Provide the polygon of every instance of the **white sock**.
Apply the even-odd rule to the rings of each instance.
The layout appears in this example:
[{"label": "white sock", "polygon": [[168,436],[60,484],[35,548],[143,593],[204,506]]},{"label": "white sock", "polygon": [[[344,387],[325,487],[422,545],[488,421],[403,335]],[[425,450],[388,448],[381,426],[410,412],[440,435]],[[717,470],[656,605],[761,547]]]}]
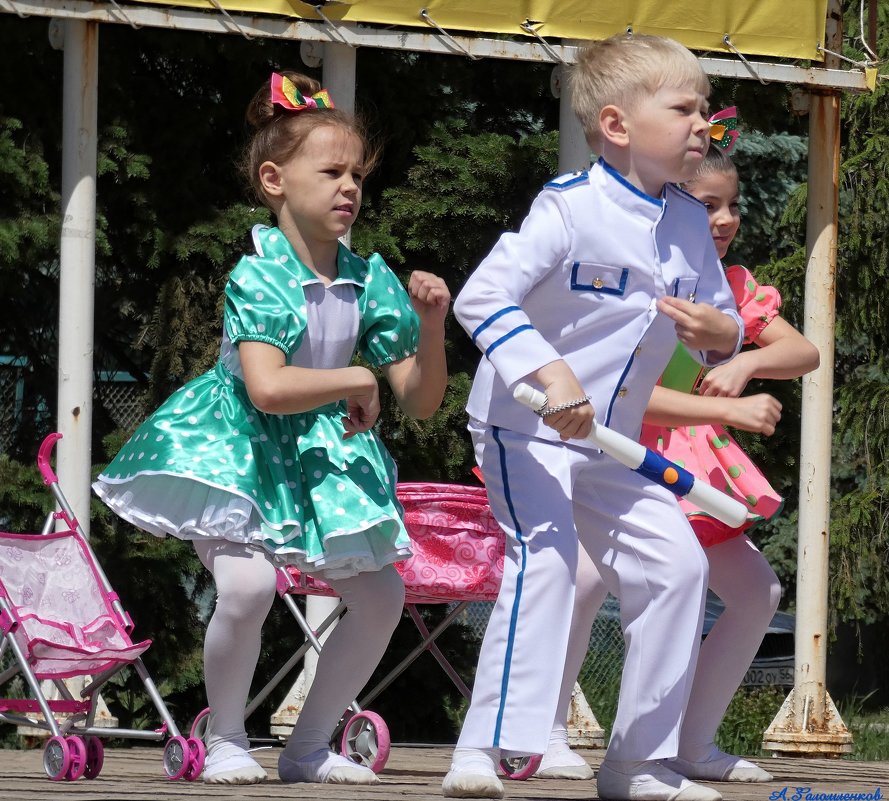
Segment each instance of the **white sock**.
[{"label": "white sock", "polygon": [[497,765],[500,759],[500,752],[498,748],[479,749],[464,747],[455,747],[452,758],[451,770],[462,773],[469,773],[479,775],[497,775]]},{"label": "white sock", "polygon": [[220,742],[213,746],[207,753],[202,775],[204,782],[230,784],[253,784],[264,780],[267,776],[265,771],[247,751],[246,749],[232,743]]},{"label": "white sock", "polygon": [[352,762],[348,759],[324,747],[295,761],[283,753],[279,756],[278,769],[279,777],[283,783],[305,782],[310,783],[369,784],[379,784],[378,778],[369,768]]},{"label": "white sock", "polygon": [[563,729],[554,729],[551,733],[547,751],[543,756],[538,771],[554,767],[577,766],[583,766],[587,764],[585,760],[571,749],[568,743],[567,730]]}]

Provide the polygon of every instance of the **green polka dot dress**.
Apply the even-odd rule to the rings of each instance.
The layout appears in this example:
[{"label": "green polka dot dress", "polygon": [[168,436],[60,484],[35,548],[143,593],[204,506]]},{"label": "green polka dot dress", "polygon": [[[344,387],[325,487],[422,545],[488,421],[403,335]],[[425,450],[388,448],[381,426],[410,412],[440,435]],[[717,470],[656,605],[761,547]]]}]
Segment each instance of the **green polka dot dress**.
[{"label": "green polka dot dress", "polygon": [[218,538],[262,547],[305,572],[341,579],[400,560],[411,554],[400,507],[395,495],[396,467],[384,445],[371,430],[343,441],[345,403],[330,404],[303,414],[277,415],[260,412],[250,403],[242,375],[237,345],[245,341],[266,342],[284,351],[288,364],[304,367],[331,368],[349,366],[357,349],[375,367],[396,361],[416,353],[420,325],[405,289],[377,253],[364,260],[340,246],[337,279],[326,287],[299,259],[280,230],[259,226],[252,231],[257,254],[241,258],[226,286],[222,343],[217,366],[177,390],[137,430],[92,486],[100,498],[124,519],[157,536],[172,535],[183,539]]}]

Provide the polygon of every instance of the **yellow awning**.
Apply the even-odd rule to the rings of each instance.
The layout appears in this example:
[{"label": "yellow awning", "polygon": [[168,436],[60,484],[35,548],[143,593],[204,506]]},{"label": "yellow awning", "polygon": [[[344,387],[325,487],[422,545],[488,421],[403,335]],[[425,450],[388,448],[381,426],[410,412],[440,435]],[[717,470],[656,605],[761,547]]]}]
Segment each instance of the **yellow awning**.
[{"label": "yellow awning", "polygon": [[[540,36],[583,40],[600,39],[626,30],[675,38],[693,50],[731,54],[723,39],[727,34],[735,48],[745,54],[820,61],[824,58],[817,48],[824,40],[828,0],[692,0],[626,0],[622,2],[567,0],[427,0],[348,0],[323,4],[322,13],[332,21],[378,24],[435,31],[420,15],[424,7],[430,19],[449,32],[528,36],[520,26],[525,20],[532,22]],[[283,16],[316,21],[320,19],[312,5],[294,0],[219,0],[219,5],[230,13]],[[157,6],[179,6],[221,13],[211,0],[134,0]]]}]

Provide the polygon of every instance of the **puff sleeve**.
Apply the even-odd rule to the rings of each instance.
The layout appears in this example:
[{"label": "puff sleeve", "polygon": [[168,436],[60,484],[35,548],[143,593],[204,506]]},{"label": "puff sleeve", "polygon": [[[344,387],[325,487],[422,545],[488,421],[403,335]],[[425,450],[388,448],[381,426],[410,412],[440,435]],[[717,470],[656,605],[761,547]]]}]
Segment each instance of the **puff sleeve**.
[{"label": "puff sleeve", "polygon": [[364,289],[359,300],[361,317],[359,349],[366,360],[377,367],[409,357],[418,350],[420,322],[405,288],[380,255],[374,252],[368,260]]},{"label": "puff sleeve", "polygon": [[234,345],[242,341],[259,341],[275,346],[289,356],[298,348],[306,327],[307,313],[304,291],[300,282],[291,274],[282,270],[282,265],[272,259],[252,256],[243,257],[231,274],[225,290],[224,323],[228,336]]},{"label": "puff sleeve", "polygon": [[752,344],[773,319],[778,316],[781,304],[781,295],[775,287],[758,284],[749,270],[739,265],[727,267],[725,274],[734,296],[745,327],[744,344]]}]

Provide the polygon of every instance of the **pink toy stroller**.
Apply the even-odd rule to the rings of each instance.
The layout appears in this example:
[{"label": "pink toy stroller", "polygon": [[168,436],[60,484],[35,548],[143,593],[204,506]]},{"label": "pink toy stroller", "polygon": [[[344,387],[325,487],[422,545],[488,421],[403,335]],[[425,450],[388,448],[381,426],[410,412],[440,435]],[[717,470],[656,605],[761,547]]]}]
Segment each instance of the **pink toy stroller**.
[{"label": "pink toy stroller", "polygon": [[[48,461],[52,448],[61,435],[56,433],[48,435],[39,449],[38,468],[62,511],[49,514],[40,535],[0,533],[0,657],[11,653],[10,666],[0,672],[0,689],[20,674],[31,692],[31,698],[0,698],[0,721],[51,732],[44,750],[43,766],[50,779],[71,781],[98,776],[104,763],[102,737],[162,740],[169,736],[163,752],[163,766],[168,779],[196,780],[203,769],[204,747],[200,739],[182,737],[140,657],[152,641],[133,642],[130,636],[134,625],[109,583],[58,484],[58,479]],[[96,727],[95,720],[100,689],[111,677],[129,666],[135,669],[164,724],[156,731]],[[93,677],[76,698],[63,680],[75,677]],[[40,685],[51,680],[61,698],[49,700]],[[69,530],[52,532],[55,520],[63,520]]]},{"label": "pink toy stroller", "polygon": [[[436,638],[461,615],[469,602],[496,600],[502,576],[505,544],[504,535],[491,513],[484,487],[423,483],[399,483],[397,494],[405,510],[405,522],[411,541],[413,556],[395,565],[405,582],[407,611],[420,633],[421,641],[400,663],[358,702],[353,703],[341,724],[340,748],[343,755],[379,773],[388,759],[390,744],[388,728],[379,714],[361,709],[379,695],[426,650],[431,653],[464,697],[470,698],[470,691],[436,644]],[[335,595],[326,584],[290,566],[278,571],[278,592],[306,636],[306,641],[249,704],[247,711],[248,717],[306,654],[310,647],[319,652],[322,646],[317,638],[343,613],[344,605],[339,605],[315,631],[311,629],[295,600],[294,595]],[[501,768],[509,778],[526,779],[536,771],[540,757],[501,761]],[[443,620],[430,632],[417,609],[419,604],[446,603],[454,605]]]}]

